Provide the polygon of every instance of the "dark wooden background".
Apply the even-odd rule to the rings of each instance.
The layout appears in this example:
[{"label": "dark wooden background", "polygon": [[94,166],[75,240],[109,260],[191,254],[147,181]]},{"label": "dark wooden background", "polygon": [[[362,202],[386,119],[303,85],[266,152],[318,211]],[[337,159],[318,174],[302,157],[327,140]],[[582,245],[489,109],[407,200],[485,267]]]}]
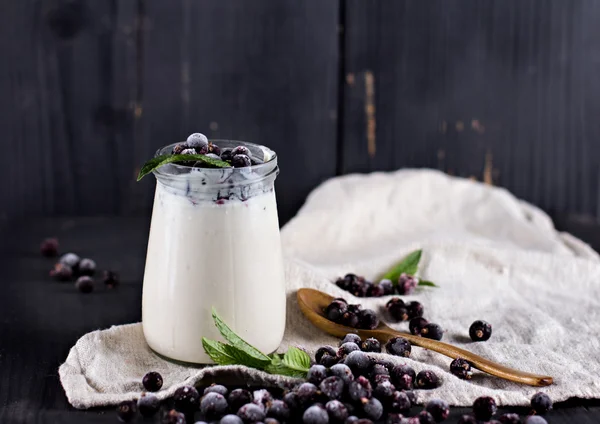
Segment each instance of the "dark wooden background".
[{"label": "dark wooden background", "polygon": [[282,172],[278,184],[281,220],[289,220],[315,185],[335,174],[414,167],[429,167],[503,186],[554,215],[596,221],[600,218],[600,2],[593,0],[430,0],[252,0],[74,0],[2,0],[0,16],[0,144],[0,176],[3,219],[28,215],[133,215],[150,213],[153,180],[135,183],[136,170],[159,146],[182,139],[190,132],[201,131],[212,137],[233,138],[265,143],[279,152]]}]

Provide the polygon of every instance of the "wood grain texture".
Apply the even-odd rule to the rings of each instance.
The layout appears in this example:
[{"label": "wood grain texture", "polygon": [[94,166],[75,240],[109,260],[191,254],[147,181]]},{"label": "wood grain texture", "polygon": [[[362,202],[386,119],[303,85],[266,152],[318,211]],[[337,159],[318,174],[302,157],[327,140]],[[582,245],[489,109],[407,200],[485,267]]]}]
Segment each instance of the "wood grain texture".
[{"label": "wood grain texture", "polygon": [[347,0],[346,6],[344,66],[345,70],[343,171],[393,170],[402,167],[434,167],[449,173],[500,185],[554,214],[567,212],[599,218],[600,134],[600,87],[597,76],[600,70],[600,27],[594,24],[600,17],[600,4],[591,0],[578,0],[569,2],[536,0],[474,2],[459,0],[422,2],[417,0],[377,1]]}]

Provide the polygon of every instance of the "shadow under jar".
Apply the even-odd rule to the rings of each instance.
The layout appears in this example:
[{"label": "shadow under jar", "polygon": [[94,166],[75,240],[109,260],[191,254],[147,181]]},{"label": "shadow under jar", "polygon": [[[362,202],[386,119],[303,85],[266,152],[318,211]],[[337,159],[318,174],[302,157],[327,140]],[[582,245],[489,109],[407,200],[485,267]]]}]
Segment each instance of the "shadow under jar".
[{"label": "shadow under jar", "polygon": [[[250,149],[256,165],[240,168],[200,168],[171,164],[163,166],[154,171],[157,180],[143,283],[142,318],[144,335],[151,349],[167,358],[192,363],[213,363],[202,347],[202,337],[223,341],[213,322],[211,314],[212,307],[238,335],[263,352],[270,353],[277,349],[282,340],[285,326],[286,305],[284,276],[274,182],[279,171],[275,152],[263,146],[244,142],[221,140],[211,140],[222,149],[243,145]],[[157,155],[170,153],[173,145],[158,150]]]}]

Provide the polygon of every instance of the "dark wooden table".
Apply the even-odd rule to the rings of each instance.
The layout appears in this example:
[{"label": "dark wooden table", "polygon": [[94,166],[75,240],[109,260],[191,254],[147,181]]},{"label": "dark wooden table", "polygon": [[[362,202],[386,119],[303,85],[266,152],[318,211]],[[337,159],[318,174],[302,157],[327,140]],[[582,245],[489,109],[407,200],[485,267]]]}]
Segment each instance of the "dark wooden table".
[{"label": "dark wooden table", "polygon": [[[141,314],[141,286],[149,222],[147,218],[78,218],[30,220],[19,223],[4,223],[0,229],[0,270],[2,270],[0,300],[0,423],[115,423],[117,419],[113,408],[78,411],[69,405],[59,381],[57,369],[76,340],[87,332],[115,325],[139,321]],[[47,274],[54,260],[41,257],[38,250],[40,239],[51,235],[59,237],[63,251],[73,251],[96,260],[99,267],[119,270],[123,282],[117,290],[108,290],[98,284],[94,293],[87,295],[78,294],[71,283],[61,283],[50,280]],[[548,416],[549,424],[568,423],[600,423],[600,401],[572,400],[558,405]],[[596,226],[564,220],[561,225],[591,242],[597,250],[600,246],[600,229]],[[459,415],[469,411],[465,408],[454,408],[448,423],[456,422]],[[507,408],[523,414],[527,411],[523,408]]]}]

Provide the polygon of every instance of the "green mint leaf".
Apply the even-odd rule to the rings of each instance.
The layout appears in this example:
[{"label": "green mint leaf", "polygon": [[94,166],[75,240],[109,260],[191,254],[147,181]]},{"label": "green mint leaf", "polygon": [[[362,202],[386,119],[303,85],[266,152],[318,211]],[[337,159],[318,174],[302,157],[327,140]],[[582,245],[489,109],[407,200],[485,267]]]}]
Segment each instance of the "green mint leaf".
[{"label": "green mint leaf", "polygon": [[202,342],[203,347],[208,356],[218,365],[233,365],[238,363],[236,359],[227,352],[226,345],[218,341],[211,340],[203,337]]},{"label": "green mint leaf", "polygon": [[283,357],[286,355],[276,354],[271,355],[272,360],[270,364],[265,367],[265,371],[271,374],[282,375],[297,378],[306,378],[307,371],[303,370],[297,370],[289,367],[284,364]]},{"label": "green mint leaf", "polygon": [[184,161],[182,162],[195,161],[199,161],[211,166],[219,168],[232,167],[229,163],[221,160],[210,158],[204,155],[198,154],[175,155],[168,154],[164,155],[158,156],[147,161],[142,167],[136,180],[139,181],[145,176],[161,166],[170,163]]},{"label": "green mint leaf", "polygon": [[310,367],[310,356],[305,352],[295,347],[290,347],[286,353],[285,353],[282,361],[284,365],[291,369],[301,372],[307,372]]},{"label": "green mint leaf", "polygon": [[249,367],[263,370],[269,363],[255,358],[251,356],[246,352],[234,346],[228,344],[224,344],[224,349],[230,357],[235,358],[236,364],[243,365]]},{"label": "green mint leaf", "polygon": [[427,280],[419,280],[418,285],[419,286],[435,287],[438,288],[439,286],[432,282]]},{"label": "green mint leaf", "polygon": [[219,316],[214,308],[212,310],[212,315],[215,325],[221,334],[229,344],[241,351],[245,352],[250,357],[257,361],[261,362],[265,365],[271,362],[271,358],[264,354],[254,347],[249,344],[231,330]]},{"label": "green mint leaf", "polygon": [[422,254],[422,250],[420,249],[409,254],[399,263],[393,267],[386,273],[380,279],[388,279],[392,281],[394,285],[397,284],[397,281],[401,274],[405,273],[409,275],[414,275],[417,271],[419,262]]}]

